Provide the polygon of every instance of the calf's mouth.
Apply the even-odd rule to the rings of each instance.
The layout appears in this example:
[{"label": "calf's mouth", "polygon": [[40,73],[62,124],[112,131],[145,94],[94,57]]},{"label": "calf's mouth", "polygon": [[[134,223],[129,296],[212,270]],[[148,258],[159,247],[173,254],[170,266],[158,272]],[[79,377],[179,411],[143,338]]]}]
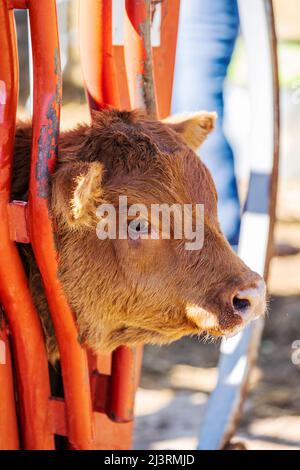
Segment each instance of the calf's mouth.
[{"label": "calf's mouth", "polygon": [[260,317],[265,315],[266,309],[266,286],[264,280],[259,277],[256,283],[248,289],[241,289],[235,292],[231,295],[230,300],[220,305],[211,311],[206,310],[194,304],[187,304],[186,313],[189,320],[194,323],[195,327],[201,332],[205,332],[212,336],[220,336],[231,337],[238,333],[248,324],[252,321]]}]

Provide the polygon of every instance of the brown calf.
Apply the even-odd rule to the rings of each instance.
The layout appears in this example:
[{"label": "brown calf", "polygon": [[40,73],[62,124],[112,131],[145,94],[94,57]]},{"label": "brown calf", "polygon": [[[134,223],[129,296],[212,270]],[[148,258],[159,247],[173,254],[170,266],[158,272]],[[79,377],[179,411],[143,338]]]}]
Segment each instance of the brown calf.
[{"label": "brown calf", "polygon": [[[194,334],[229,335],[238,331],[250,320],[265,312],[265,285],[260,276],[249,269],[232,250],[220,230],[217,217],[217,195],[210,173],[194,152],[214,127],[215,115],[211,113],[197,113],[177,122],[163,123],[146,118],[142,113],[109,110],[93,114],[92,125],[83,125],[61,135],[57,170],[49,183],[51,212],[56,225],[57,248],[59,252],[59,275],[69,302],[77,317],[80,341],[96,350],[111,351],[121,344],[134,345],[141,343],[168,343],[186,335]],[[158,238],[98,239],[96,232],[97,220],[96,209],[102,203],[109,203],[117,207],[119,195],[127,195],[128,204],[143,203],[148,207],[152,204],[204,204],[204,243],[202,249],[190,251],[185,249],[184,240]],[[15,145],[14,176],[12,186],[12,199],[26,200],[28,187],[31,129],[30,124],[18,124]],[[27,268],[30,284],[46,335],[49,357],[54,361],[57,355],[57,346],[42,287],[41,279],[28,247],[21,247]]]}]

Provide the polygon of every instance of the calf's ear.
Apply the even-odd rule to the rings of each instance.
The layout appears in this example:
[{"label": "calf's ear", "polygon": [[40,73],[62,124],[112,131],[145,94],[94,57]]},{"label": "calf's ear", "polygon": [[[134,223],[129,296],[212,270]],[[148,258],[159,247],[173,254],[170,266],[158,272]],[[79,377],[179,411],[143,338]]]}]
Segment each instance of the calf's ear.
[{"label": "calf's ear", "polygon": [[86,163],[82,162],[78,163],[71,163],[63,165],[54,175],[52,181],[52,210],[55,215],[59,217],[71,227],[93,226],[97,221],[96,210],[99,205],[104,202],[103,197],[103,193],[102,180],[104,169],[103,165],[99,162]]},{"label": "calf's ear", "polygon": [[167,124],[180,135],[182,139],[191,149],[196,150],[204,141],[208,135],[214,128],[217,117],[217,113],[204,111],[198,111],[200,112],[177,114],[179,115],[170,116],[162,121]]}]

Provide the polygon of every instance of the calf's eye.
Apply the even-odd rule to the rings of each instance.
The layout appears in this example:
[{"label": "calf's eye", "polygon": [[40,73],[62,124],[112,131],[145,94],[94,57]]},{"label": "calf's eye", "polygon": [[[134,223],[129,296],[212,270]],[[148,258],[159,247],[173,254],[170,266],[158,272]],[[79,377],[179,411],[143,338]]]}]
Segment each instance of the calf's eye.
[{"label": "calf's eye", "polygon": [[130,238],[133,239],[137,239],[141,237],[143,235],[148,235],[150,230],[150,226],[149,222],[145,219],[141,218],[133,220],[128,224],[128,233]]}]

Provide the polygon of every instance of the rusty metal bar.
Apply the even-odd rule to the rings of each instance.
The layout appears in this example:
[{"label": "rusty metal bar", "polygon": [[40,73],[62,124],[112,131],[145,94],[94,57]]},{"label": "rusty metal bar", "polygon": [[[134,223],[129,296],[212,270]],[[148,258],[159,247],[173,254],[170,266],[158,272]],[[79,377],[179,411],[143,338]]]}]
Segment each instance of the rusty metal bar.
[{"label": "rusty metal bar", "polygon": [[[16,246],[10,237],[9,215],[8,208],[9,203],[12,168],[13,147],[18,91],[18,59],[17,54],[13,10],[8,11],[6,0],[0,0],[0,41],[1,45],[0,74],[0,216],[1,220],[0,229],[0,255],[1,259],[0,268],[0,300],[7,317],[12,335],[12,342],[16,365],[16,375],[19,394],[20,418],[23,445],[27,449],[54,449],[53,435],[48,427],[48,399],[50,392],[47,361],[43,335],[39,319],[28,288],[28,284]],[[0,434],[11,432],[2,428],[2,420],[0,415]],[[15,432],[12,425],[11,433]],[[12,417],[14,412],[11,408]]]},{"label": "rusty metal bar", "polygon": [[125,63],[126,67],[131,107],[145,109],[149,115],[155,117],[157,113],[155,90],[152,66],[151,31],[151,0],[126,0],[125,28],[124,45]]},{"label": "rusty metal bar", "polygon": [[33,105],[33,129],[31,167],[29,197],[29,233],[34,252],[42,277],[60,351],[65,398],[67,413],[67,428],[70,445],[76,449],[90,449],[93,437],[92,428],[92,413],[90,388],[86,353],[77,340],[78,334],[73,314],[70,309],[57,276],[57,255],[55,249],[53,235],[53,227],[48,212],[48,185],[49,177],[55,166],[59,133],[59,126],[61,99],[61,77],[59,47],[56,10],[55,0],[46,0],[40,1],[28,0],[33,57],[34,88]]}]

